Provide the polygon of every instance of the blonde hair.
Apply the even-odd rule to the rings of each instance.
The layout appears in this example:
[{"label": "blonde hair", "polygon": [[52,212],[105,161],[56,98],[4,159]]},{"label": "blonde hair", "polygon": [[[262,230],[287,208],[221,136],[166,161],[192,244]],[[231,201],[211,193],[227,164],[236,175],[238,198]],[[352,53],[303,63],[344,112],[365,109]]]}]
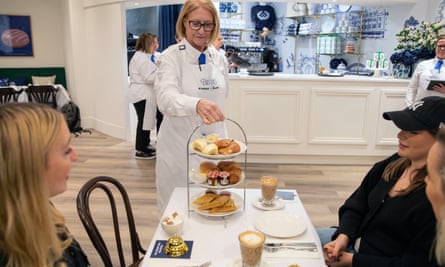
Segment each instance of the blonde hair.
[{"label": "blonde hair", "polygon": [[47,181],[45,177],[45,173],[49,151],[60,133],[62,126],[65,122],[63,115],[50,107],[31,103],[15,103],[0,106],[0,251],[7,257],[7,265],[12,267],[33,266],[41,267],[46,266],[53,266],[55,261],[61,257],[64,249],[57,235],[56,223],[64,222],[63,216],[52,206],[49,200],[49,194]]},{"label": "blonde hair", "polygon": [[187,0],[181,9],[181,10],[176,23],[176,35],[182,39],[186,37],[186,30],[184,26],[184,20],[188,19],[188,15],[197,8],[201,7],[209,11],[212,15],[215,26],[210,37],[208,41],[209,44],[213,43],[219,34],[220,30],[220,24],[219,20],[218,13],[214,4],[211,0]]},{"label": "blonde hair", "polygon": [[[445,203],[442,203],[440,212],[436,226],[436,235],[435,246],[434,250],[437,261],[439,265],[445,265]],[[439,171],[441,179],[441,192],[445,197],[445,127],[442,127],[439,131],[437,137],[437,141],[440,146],[439,154],[440,162],[439,167]]]}]

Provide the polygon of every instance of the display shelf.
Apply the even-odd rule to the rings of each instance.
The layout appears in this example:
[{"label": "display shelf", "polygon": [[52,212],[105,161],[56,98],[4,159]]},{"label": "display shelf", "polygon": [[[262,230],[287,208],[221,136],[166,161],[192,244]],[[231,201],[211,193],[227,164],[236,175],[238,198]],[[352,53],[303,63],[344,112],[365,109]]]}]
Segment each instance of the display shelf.
[{"label": "display shelf", "polygon": [[[364,11],[360,10],[350,10],[352,11],[298,16],[291,17],[298,23],[303,23],[307,21],[313,21],[310,23],[316,23],[315,27],[319,28],[318,32],[299,34],[287,34],[287,36],[296,38],[296,42],[298,42],[299,38],[317,38],[315,70],[315,73],[318,73],[322,56],[327,56],[331,57],[340,56],[351,56],[355,57],[357,63],[361,64],[362,54],[362,28]],[[348,44],[352,46],[348,48],[352,51],[345,52]]]}]

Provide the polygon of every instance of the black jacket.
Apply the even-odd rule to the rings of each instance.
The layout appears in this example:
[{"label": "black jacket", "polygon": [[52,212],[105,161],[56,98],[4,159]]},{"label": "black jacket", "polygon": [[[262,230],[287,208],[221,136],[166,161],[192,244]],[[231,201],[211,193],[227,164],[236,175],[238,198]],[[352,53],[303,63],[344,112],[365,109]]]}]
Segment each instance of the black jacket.
[{"label": "black jacket", "polygon": [[388,193],[392,187],[401,175],[387,182],[382,179],[382,175],[385,168],[389,163],[399,158],[397,154],[375,164],[365,177],[360,185],[339,209],[339,228],[334,237],[341,233],[348,235],[353,246],[356,238],[361,237],[359,252],[354,254],[352,267],[412,267],[419,267],[438,266],[431,251],[435,233],[435,217],[431,206],[426,196],[424,187],[404,196],[389,197]]},{"label": "black jacket", "polygon": [[[71,267],[85,267],[90,266],[90,265],[87,258],[85,254],[82,250],[78,242],[74,239],[73,240],[73,241],[70,245],[64,252],[62,258],[57,261],[54,265],[54,267],[64,266]],[[7,259],[5,255],[3,254],[1,250],[0,251],[0,267],[5,267],[6,265]],[[64,238],[59,236],[59,238],[65,239]]]}]

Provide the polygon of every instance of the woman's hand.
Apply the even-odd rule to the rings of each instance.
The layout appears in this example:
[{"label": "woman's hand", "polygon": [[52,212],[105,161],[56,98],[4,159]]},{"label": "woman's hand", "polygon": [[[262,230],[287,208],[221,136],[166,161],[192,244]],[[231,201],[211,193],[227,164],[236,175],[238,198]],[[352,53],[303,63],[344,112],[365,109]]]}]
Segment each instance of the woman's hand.
[{"label": "woman's hand", "polygon": [[433,86],[433,90],[441,93],[445,94],[445,85],[441,83],[438,84]]},{"label": "woman's hand", "polygon": [[[330,265],[331,266],[348,266],[346,265],[333,265],[334,263],[338,263],[343,255],[347,254],[349,254],[344,252],[349,242],[349,238],[347,235],[343,234],[339,234],[335,240],[325,244],[323,248],[324,256],[326,264]],[[352,260],[352,255],[351,258]],[[347,258],[346,256],[345,259]]]},{"label": "woman's hand", "polygon": [[212,101],[205,99],[200,99],[197,104],[197,105],[196,109],[198,114],[201,118],[205,124],[210,124],[219,121],[221,121],[225,120],[224,114],[222,112],[217,104]]},{"label": "woman's hand", "polygon": [[328,266],[331,267],[351,267],[352,265],[352,263],[353,253],[346,252],[342,252],[338,258],[338,260],[334,262],[327,262]]}]

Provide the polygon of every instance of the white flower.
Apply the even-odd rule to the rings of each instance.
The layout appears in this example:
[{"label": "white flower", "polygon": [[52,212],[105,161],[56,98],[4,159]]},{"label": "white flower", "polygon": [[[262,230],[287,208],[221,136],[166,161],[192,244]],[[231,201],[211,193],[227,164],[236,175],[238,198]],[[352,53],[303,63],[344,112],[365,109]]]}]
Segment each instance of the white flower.
[{"label": "white flower", "polygon": [[398,33],[396,35],[397,40],[399,43],[394,50],[409,49],[426,48],[427,50],[434,51],[437,38],[440,28],[445,25],[445,21],[434,23],[422,21],[419,25],[415,26],[411,26],[404,28]]}]

